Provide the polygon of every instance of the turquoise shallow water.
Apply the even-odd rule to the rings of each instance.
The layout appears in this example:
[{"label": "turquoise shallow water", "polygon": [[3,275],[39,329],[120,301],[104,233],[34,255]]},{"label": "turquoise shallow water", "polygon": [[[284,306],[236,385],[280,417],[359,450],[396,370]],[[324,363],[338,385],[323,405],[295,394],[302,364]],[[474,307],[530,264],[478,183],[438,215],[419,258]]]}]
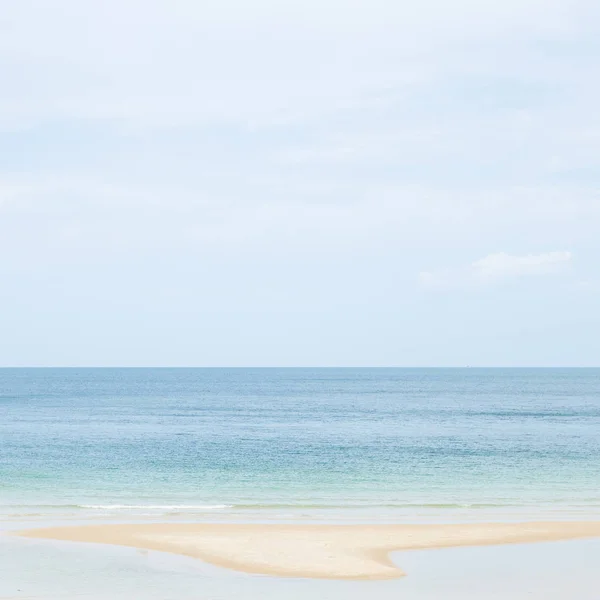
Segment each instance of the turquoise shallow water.
[{"label": "turquoise shallow water", "polygon": [[0,369],[0,519],[27,520],[151,517],[226,519],[234,518],[350,520],[405,519],[441,520],[537,517],[542,514],[563,518],[600,517],[600,369],[13,369]]}]

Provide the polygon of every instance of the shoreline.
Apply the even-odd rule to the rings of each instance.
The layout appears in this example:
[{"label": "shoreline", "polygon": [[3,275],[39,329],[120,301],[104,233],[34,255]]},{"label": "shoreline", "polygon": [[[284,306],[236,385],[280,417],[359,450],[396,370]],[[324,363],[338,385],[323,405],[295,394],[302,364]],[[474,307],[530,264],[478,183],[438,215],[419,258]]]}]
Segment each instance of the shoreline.
[{"label": "shoreline", "polygon": [[436,524],[357,525],[275,524],[195,524],[175,523],[82,525],[22,530],[12,534],[27,538],[123,546],[189,556],[216,566],[251,574],[284,577],[348,580],[373,580],[396,579],[406,574],[390,559],[391,552],[473,546],[485,546],[600,538],[600,521],[559,522]]}]

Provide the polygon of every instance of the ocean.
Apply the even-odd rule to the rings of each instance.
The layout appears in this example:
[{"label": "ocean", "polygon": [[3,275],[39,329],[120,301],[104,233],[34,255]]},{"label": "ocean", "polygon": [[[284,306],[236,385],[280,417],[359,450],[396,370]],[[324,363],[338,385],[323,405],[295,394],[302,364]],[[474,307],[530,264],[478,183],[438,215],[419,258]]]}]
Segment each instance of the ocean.
[{"label": "ocean", "polygon": [[200,520],[437,521],[600,517],[600,369],[395,369],[391,368],[269,369],[4,369],[0,370],[0,520],[20,522],[147,518]]}]

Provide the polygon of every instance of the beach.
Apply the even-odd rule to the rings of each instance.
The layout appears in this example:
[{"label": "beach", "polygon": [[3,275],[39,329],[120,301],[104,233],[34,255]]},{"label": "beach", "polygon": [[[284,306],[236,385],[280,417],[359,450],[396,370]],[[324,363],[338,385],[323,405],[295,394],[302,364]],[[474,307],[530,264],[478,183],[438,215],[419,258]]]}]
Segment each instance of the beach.
[{"label": "beach", "polygon": [[416,1],[388,0],[28,0],[0,2],[0,600],[600,600],[600,29],[600,0]]},{"label": "beach", "polygon": [[600,537],[600,522],[574,522],[570,523],[462,524],[442,525],[335,526],[319,525],[245,525],[177,524],[110,525],[52,528],[19,532],[20,536],[63,541],[110,544],[184,555],[200,559],[217,566],[249,573],[283,577],[362,580],[392,579],[405,574],[390,561],[390,552],[398,551],[572,540]]},{"label": "beach", "polygon": [[597,600],[598,579],[597,558],[600,554],[600,539],[590,539],[400,551],[392,552],[388,557],[397,570],[392,579],[372,580],[328,579],[258,575],[216,566],[197,558],[155,550],[102,543],[73,542],[14,535],[19,531],[17,525],[0,535],[0,599],[5,600],[73,600],[81,598],[88,600],[195,600],[202,598],[213,600],[267,600],[319,598],[354,600],[375,597],[379,600],[482,600],[566,600],[574,597],[580,600]]},{"label": "beach", "polygon": [[599,370],[425,369],[35,369],[3,371],[0,435],[0,599],[85,600],[197,600],[341,598],[358,600],[370,594],[382,600],[570,599],[597,600],[597,557],[600,553],[599,441],[598,436],[600,374]]}]

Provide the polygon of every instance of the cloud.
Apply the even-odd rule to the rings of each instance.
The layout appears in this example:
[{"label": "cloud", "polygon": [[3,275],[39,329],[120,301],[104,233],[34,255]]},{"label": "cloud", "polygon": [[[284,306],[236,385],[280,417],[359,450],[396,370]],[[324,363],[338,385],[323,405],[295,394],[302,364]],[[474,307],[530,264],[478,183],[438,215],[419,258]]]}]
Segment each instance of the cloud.
[{"label": "cloud", "polygon": [[551,273],[565,263],[571,260],[572,256],[571,252],[552,252],[535,255],[514,256],[504,253],[492,254],[473,263],[471,268],[476,279],[487,281],[502,278]]},{"label": "cloud", "polygon": [[[394,0],[206,0],[106,0],[99,2],[30,0],[0,3],[0,248],[4,295],[0,292],[0,313],[10,315],[15,330],[5,341],[9,361],[48,345],[46,326],[52,321],[68,356],[82,347],[69,332],[85,316],[87,338],[107,335],[103,322],[131,324],[153,313],[152,323],[174,332],[189,331],[189,347],[237,346],[241,337],[270,344],[287,326],[246,317],[252,311],[303,315],[308,305],[322,320],[311,318],[320,339],[345,340],[363,326],[365,338],[339,342],[342,357],[347,348],[386,348],[376,331],[397,346],[390,324],[406,339],[407,355],[388,354],[386,363],[412,361],[415,347],[452,348],[453,362],[456,345],[438,343],[445,323],[453,323],[466,356],[480,347],[470,341],[496,325],[487,317],[503,299],[489,293],[489,306],[481,306],[480,294],[430,295],[440,311],[422,303],[415,275],[427,289],[472,288],[553,276],[572,261],[570,252],[521,255],[531,249],[569,249],[578,258],[551,299],[542,285],[520,286],[517,302],[532,308],[525,318],[507,324],[518,329],[545,313],[552,327],[557,313],[581,319],[584,340],[598,317],[589,294],[572,292],[576,281],[599,281],[600,223],[600,82],[596,72],[600,35],[600,3],[596,0],[508,0],[501,2],[426,0],[411,3]],[[158,302],[155,287],[186,298],[182,321],[164,316],[178,311],[176,304]],[[206,337],[201,322],[214,309],[228,314]],[[87,288],[104,322],[88,303],[75,301]],[[142,344],[157,347],[186,346],[185,334],[173,344]],[[310,335],[308,362],[314,360],[314,336]],[[496,352],[497,336],[487,331],[491,350]],[[199,364],[192,351],[182,363]],[[490,248],[514,251],[488,256]],[[429,364],[446,360],[429,354]],[[135,309],[122,308],[121,297]]]},{"label": "cloud", "polygon": [[[198,181],[171,182],[149,169],[143,182],[108,174],[69,176],[52,175],[0,177],[0,252],[9,253],[13,261],[62,261],[66,255],[86,259],[126,251],[146,257],[158,251],[172,260],[191,251],[203,254],[290,255],[323,259],[345,253],[369,256],[419,256],[435,265],[442,248],[470,247],[471,256],[481,255],[481,240],[500,248],[509,239],[526,241],[538,247],[552,247],[561,243],[577,250],[577,243],[594,244],[600,212],[600,203],[584,189],[571,188],[561,192],[545,188],[492,190],[462,193],[422,186],[383,185],[375,182],[308,177],[303,173],[254,171],[255,164],[238,168],[235,178],[216,174]],[[501,270],[510,271],[512,257],[497,256],[480,260],[470,268],[478,277],[463,269],[423,274],[424,284],[438,287],[440,279],[484,279]],[[410,278],[420,265],[412,257],[406,272]],[[208,155],[205,162],[218,172],[218,162],[211,163]],[[519,269],[534,268],[520,264]]]},{"label": "cloud", "polygon": [[510,0],[485,7],[472,0],[429,0],[417,5],[388,0],[290,1],[283,10],[275,0],[207,2],[177,0],[175,11],[160,0],[108,0],[102,4],[33,0],[0,7],[0,72],[6,92],[0,101],[0,251],[50,257],[64,247],[77,256],[84,247],[180,250],[182,244],[217,252],[258,247],[277,254],[293,245],[299,253],[337,252],[341,248],[367,254],[376,246],[433,262],[442,247],[468,246],[471,257],[484,255],[483,245],[502,248],[512,244],[547,247],[595,244],[600,205],[594,170],[600,166],[600,124],[596,109],[600,96],[591,46],[597,38],[598,5],[590,0]]},{"label": "cloud", "polygon": [[[8,128],[18,121],[32,124],[60,118],[117,119],[146,126],[212,122],[216,119],[258,121],[282,118],[289,114],[334,112],[370,92],[397,85],[399,94],[405,94],[404,79],[428,80],[435,76],[455,81],[452,65],[460,65],[460,70],[489,72],[491,60],[499,73],[515,58],[506,52],[512,48],[521,61],[524,55],[519,46],[531,38],[569,40],[575,31],[593,35],[597,3],[587,0],[556,1],[526,0],[484,4],[466,0],[455,1],[429,0],[416,4],[385,0],[331,0],[325,3],[314,0],[285,2],[285,9],[274,0],[205,2],[178,0],[175,9],[164,1],[108,0],[100,4],[68,0],[20,2],[0,7],[0,72],[4,84],[0,114]],[[548,62],[536,59],[534,73],[548,72]],[[482,56],[481,44],[489,45],[494,56]],[[499,56],[508,57],[500,65]]]},{"label": "cloud", "polygon": [[472,263],[466,268],[447,269],[436,271],[424,271],[419,274],[419,282],[425,287],[435,289],[442,289],[456,287],[466,287],[496,283],[510,279],[555,273],[572,260],[572,253],[568,251],[555,251],[541,254],[532,254],[517,256],[502,252],[489,255]]}]

